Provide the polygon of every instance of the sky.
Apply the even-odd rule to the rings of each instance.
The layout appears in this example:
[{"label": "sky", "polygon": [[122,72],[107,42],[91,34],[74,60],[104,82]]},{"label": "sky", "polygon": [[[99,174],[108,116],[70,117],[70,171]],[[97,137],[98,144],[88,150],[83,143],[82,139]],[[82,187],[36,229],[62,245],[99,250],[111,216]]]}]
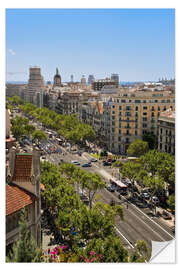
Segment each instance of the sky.
[{"label": "sky", "polygon": [[63,82],[69,81],[72,73],[74,77],[74,81],[79,81],[84,74],[87,79],[89,74],[93,74],[96,79],[102,79],[111,76],[111,73],[118,73],[121,81],[155,81],[163,77],[174,78],[175,74],[175,13],[174,9],[6,9],[6,81],[27,81],[29,76],[29,66],[40,66],[43,79],[52,81],[57,67],[58,67]]}]

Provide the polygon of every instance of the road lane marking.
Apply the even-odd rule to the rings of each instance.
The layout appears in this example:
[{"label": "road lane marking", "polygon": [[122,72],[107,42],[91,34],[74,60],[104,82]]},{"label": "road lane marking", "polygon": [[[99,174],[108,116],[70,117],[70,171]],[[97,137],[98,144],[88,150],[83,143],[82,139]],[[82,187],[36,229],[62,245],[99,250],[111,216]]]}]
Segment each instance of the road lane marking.
[{"label": "road lane marking", "polygon": [[162,227],[157,223],[146,215],[146,214],[133,204],[130,204],[134,207],[141,213],[146,217],[160,228],[167,234],[172,237],[173,240],[175,238]]}]

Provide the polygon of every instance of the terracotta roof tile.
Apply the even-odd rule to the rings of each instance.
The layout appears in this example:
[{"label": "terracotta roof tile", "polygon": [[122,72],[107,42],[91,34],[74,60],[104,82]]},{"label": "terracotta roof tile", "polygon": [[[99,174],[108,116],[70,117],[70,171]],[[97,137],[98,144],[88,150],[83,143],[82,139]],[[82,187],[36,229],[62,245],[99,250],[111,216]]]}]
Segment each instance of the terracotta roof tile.
[{"label": "terracotta roof tile", "polygon": [[36,199],[35,195],[29,193],[18,187],[14,185],[6,185],[6,216],[11,214],[19,210],[28,205],[32,204],[35,200]]},{"label": "terracotta roof tile", "polygon": [[15,165],[14,173],[13,178],[14,181],[24,181],[22,182],[30,181],[31,172],[32,164],[32,155],[30,154],[26,154],[22,153],[24,154],[16,154]]}]

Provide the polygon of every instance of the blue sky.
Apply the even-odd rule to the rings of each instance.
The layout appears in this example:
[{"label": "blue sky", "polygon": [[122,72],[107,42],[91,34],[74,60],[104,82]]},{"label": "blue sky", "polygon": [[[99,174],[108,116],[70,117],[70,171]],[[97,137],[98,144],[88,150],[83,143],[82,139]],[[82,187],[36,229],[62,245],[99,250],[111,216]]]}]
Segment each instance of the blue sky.
[{"label": "blue sky", "polygon": [[121,81],[139,81],[158,80],[159,77],[174,77],[175,69],[175,21],[175,13],[173,9],[6,9],[6,69],[7,75],[6,79],[12,81],[28,81],[29,66],[40,65],[42,74],[45,80],[52,80],[55,73],[56,67],[58,67],[63,81],[69,81],[72,73],[74,76],[74,80],[79,81],[83,74],[87,78],[89,74],[94,74],[96,79],[104,78],[111,75],[111,73],[118,73]]}]

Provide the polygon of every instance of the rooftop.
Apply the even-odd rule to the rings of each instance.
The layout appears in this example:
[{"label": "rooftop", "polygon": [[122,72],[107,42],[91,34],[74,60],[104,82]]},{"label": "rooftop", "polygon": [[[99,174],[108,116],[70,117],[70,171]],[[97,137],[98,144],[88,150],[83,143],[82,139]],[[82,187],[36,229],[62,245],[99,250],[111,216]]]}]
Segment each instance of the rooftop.
[{"label": "rooftop", "polygon": [[13,181],[19,181],[28,182],[30,181],[32,165],[32,154],[26,153],[17,153],[15,159],[15,168],[14,170]]},{"label": "rooftop", "polygon": [[32,204],[33,202],[36,198],[34,195],[29,193],[18,187],[14,185],[6,185],[6,216],[11,214],[19,210],[28,205]]}]

